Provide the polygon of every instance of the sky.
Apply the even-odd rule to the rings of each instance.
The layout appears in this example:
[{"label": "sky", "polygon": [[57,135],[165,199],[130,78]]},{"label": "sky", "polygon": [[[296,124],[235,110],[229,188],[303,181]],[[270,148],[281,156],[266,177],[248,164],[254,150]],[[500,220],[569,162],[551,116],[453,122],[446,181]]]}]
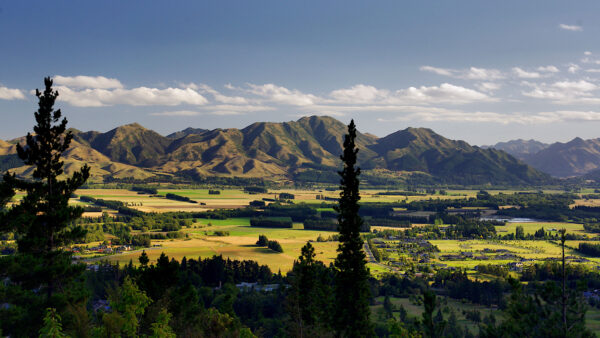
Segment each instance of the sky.
[{"label": "sky", "polygon": [[20,137],[32,129],[37,102],[35,88],[42,89],[44,76],[52,76],[59,95],[57,105],[75,129],[105,131],[133,121],[165,135],[188,127],[201,128],[242,128],[252,123],[292,121],[308,115],[329,115],[346,123],[354,119],[360,131],[383,136],[408,127],[427,127],[446,137],[480,145],[521,138],[550,142],[565,142],[575,137],[600,138],[600,2],[596,1],[330,1],[326,0],[278,1],[151,1],[0,1],[0,139]]}]

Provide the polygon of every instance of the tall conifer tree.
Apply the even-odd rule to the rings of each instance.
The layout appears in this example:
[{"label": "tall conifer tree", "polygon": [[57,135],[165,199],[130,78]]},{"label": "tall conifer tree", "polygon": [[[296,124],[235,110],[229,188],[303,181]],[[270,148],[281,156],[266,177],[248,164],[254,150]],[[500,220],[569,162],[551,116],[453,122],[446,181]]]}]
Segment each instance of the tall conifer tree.
[{"label": "tall conifer tree", "polygon": [[334,323],[337,335],[348,337],[364,337],[373,335],[372,328],[369,317],[370,313],[369,304],[370,292],[368,282],[369,272],[366,266],[366,256],[363,250],[364,243],[360,235],[362,220],[359,214],[359,182],[360,168],[356,167],[358,149],[355,144],[356,134],[356,127],[353,119],[348,126],[348,132],[345,136],[343,153],[341,157],[343,164],[343,170],[339,172],[341,179],[341,190],[339,204],[335,209],[338,213],[340,240],[335,266],[337,271],[335,288],[336,302]]},{"label": "tall conifer tree", "polygon": [[[54,110],[54,104],[59,93],[52,89],[52,78],[44,78],[45,88],[43,92],[36,90],[38,101],[38,109],[35,113],[36,124],[34,128],[34,134],[28,133],[25,146],[17,145],[18,155],[25,164],[33,167],[32,180],[19,179],[13,174],[5,174],[1,191],[13,189],[25,190],[26,195],[19,203],[2,215],[1,221],[3,228],[17,232],[18,253],[16,260],[29,261],[28,271],[27,283],[33,289],[40,289],[46,292],[46,302],[53,303],[52,297],[55,292],[60,290],[82,271],[82,266],[71,264],[71,254],[61,248],[84,237],[86,232],[79,226],[71,226],[72,221],[80,217],[83,211],[81,207],[68,206],[68,201],[75,190],[85,183],[89,175],[89,167],[85,165],[71,176],[62,181],[57,178],[64,173],[61,156],[69,148],[73,135],[66,131],[67,119],[62,117],[61,109]],[[19,277],[11,276],[12,281]]]}]

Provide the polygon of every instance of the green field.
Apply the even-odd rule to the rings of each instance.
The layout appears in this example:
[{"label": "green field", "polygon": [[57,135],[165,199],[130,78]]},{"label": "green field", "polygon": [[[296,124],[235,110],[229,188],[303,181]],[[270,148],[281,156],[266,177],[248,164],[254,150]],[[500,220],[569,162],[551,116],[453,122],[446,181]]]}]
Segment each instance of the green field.
[{"label": "green field", "polygon": [[[188,258],[209,257],[219,254],[232,259],[245,260],[255,260],[261,264],[267,265],[275,272],[280,271],[285,274],[292,268],[294,260],[298,258],[302,247],[310,240],[315,241],[319,235],[327,238],[335,232],[318,231],[295,229],[285,229],[250,227],[248,218],[233,218],[224,220],[208,220],[202,219],[194,224],[203,228],[190,228],[182,230],[190,235],[190,239],[162,240],[152,240],[153,245],[157,244],[162,246],[145,249],[151,260],[156,259],[163,252],[170,257],[180,260],[184,256]],[[312,242],[315,248],[316,258],[327,264],[335,259],[338,242]],[[271,240],[277,240],[284,249],[284,253],[278,253],[266,248],[259,247],[255,245],[259,235],[265,235]],[[127,263],[132,260],[136,263],[141,251],[135,251],[105,257],[111,261],[117,261],[121,263]],[[215,230],[228,231],[230,236],[210,236]]]},{"label": "green field", "polygon": [[515,233],[517,226],[522,226],[525,234],[534,234],[538,230],[543,227],[546,232],[550,232],[555,235],[559,229],[566,229],[568,233],[584,234],[584,229],[582,224],[561,222],[528,222],[520,223],[514,222],[516,223],[508,223],[504,226],[496,226],[496,230],[499,234],[510,233]]}]

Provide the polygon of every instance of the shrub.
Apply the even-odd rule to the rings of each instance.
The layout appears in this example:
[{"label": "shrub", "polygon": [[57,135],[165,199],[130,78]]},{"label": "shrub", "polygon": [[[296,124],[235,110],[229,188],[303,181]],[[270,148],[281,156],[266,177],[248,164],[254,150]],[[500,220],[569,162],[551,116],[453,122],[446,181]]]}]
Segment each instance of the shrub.
[{"label": "shrub", "polygon": [[165,198],[173,200],[182,201],[192,203],[197,203],[197,201],[192,200],[188,197],[186,197],[170,193],[165,194]]},{"label": "shrub", "polygon": [[276,252],[282,253],[283,251],[282,247],[281,246],[277,241],[271,240],[269,241],[268,242],[268,248]]},{"label": "shrub", "polygon": [[294,226],[293,225],[292,221],[288,220],[266,219],[264,218],[252,218],[250,221],[251,226],[256,227],[280,228],[291,228]]},{"label": "shrub", "polygon": [[245,187],[244,190],[244,192],[251,194],[263,193],[267,193],[267,189],[263,187]]},{"label": "shrub", "polygon": [[254,207],[259,207],[257,208],[265,207],[266,204],[265,201],[254,200],[254,201],[249,202],[249,206]]},{"label": "shrub", "polygon": [[279,199],[284,199],[288,200],[295,199],[295,195],[294,194],[286,193],[280,193],[279,195]]},{"label": "shrub", "polygon": [[264,235],[259,235],[259,238],[255,245],[259,246],[264,247],[268,245],[268,238]]}]

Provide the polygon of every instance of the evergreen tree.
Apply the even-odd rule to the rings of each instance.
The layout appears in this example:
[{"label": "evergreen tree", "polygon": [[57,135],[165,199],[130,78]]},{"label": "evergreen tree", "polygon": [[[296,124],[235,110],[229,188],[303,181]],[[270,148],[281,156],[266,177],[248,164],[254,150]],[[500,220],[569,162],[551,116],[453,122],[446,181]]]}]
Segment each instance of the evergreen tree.
[{"label": "evergreen tree", "polygon": [[435,319],[433,315],[436,305],[436,294],[432,291],[428,290],[423,293],[423,299],[424,311],[422,315],[423,332],[425,337],[440,337],[444,330],[446,323],[443,319],[439,320],[439,318]]},{"label": "evergreen tree", "polygon": [[61,317],[56,313],[56,309],[52,308],[48,308],[46,311],[46,315],[44,318],[44,326],[40,329],[39,334],[39,338],[62,338],[68,336],[62,333]]},{"label": "evergreen tree", "polygon": [[366,266],[366,256],[363,250],[363,240],[360,236],[360,230],[363,222],[359,214],[359,182],[360,168],[356,167],[358,149],[355,147],[356,129],[353,119],[348,126],[348,132],[345,136],[343,153],[341,157],[344,167],[339,173],[341,177],[341,190],[339,204],[335,209],[338,213],[340,240],[335,266],[337,270],[335,290],[336,304],[336,311],[334,321],[335,329],[338,335],[352,337],[360,337],[371,336],[373,332],[370,317],[369,301],[370,293],[368,282],[369,272]]},{"label": "evergreen tree", "polygon": [[291,279],[291,289],[287,301],[287,308],[292,321],[291,326],[290,335],[295,337],[314,336],[323,336],[330,331],[330,314],[331,300],[329,296],[331,294],[330,277],[330,271],[322,262],[314,260],[315,256],[314,248],[309,241],[301,250],[301,254],[298,261],[294,261],[294,267],[290,275]]},{"label": "evergreen tree", "polygon": [[151,325],[151,330],[152,334],[148,337],[155,338],[174,338],[177,337],[169,325],[169,320],[170,322],[172,316],[168,313],[166,309],[160,311],[156,322]]},{"label": "evergreen tree", "polygon": [[[54,111],[54,104],[59,92],[52,90],[52,79],[44,78],[45,88],[43,92],[36,90],[38,109],[34,114],[37,123],[34,127],[34,134],[28,133],[25,146],[17,145],[18,155],[25,164],[33,167],[32,180],[17,178],[15,174],[6,173],[0,186],[0,202],[5,203],[14,193],[15,189],[23,190],[27,194],[18,204],[0,214],[0,231],[8,231],[16,233],[18,254],[0,260],[0,279],[8,278],[11,283],[4,285],[5,290],[3,294],[5,301],[23,315],[18,319],[10,318],[16,331],[7,332],[12,335],[30,335],[40,327],[44,308],[55,307],[60,314],[68,303],[78,303],[86,296],[82,293],[74,294],[71,290],[81,289],[71,285],[86,267],[82,264],[72,264],[71,253],[63,250],[64,246],[85,238],[85,232],[80,226],[71,225],[83,212],[83,208],[68,205],[69,197],[89,178],[89,168],[86,164],[80,170],[64,180],[57,179],[64,173],[61,156],[68,149],[73,136],[71,132],[66,131],[67,120],[63,118],[60,109]],[[0,324],[11,324],[5,320],[0,312]]]},{"label": "evergreen tree", "polygon": [[141,291],[135,282],[128,275],[121,286],[115,290],[109,290],[109,300],[112,312],[105,314],[102,319],[104,325],[101,336],[107,336],[114,337],[118,336],[135,337],[139,335],[139,327],[140,319],[143,314],[152,301],[145,292]]}]

